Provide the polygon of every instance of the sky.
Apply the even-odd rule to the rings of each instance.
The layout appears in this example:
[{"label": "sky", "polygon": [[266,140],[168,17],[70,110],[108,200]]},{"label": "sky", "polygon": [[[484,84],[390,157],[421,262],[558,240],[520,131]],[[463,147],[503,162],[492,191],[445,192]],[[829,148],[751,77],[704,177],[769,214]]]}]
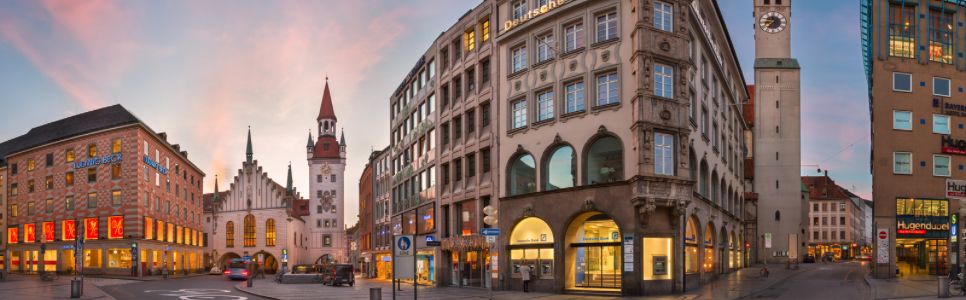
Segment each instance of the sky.
[{"label": "sky", "polygon": [[[305,198],[309,182],[305,145],[310,129],[316,137],[316,119],[326,78],[348,146],[345,194],[347,226],[356,223],[358,211],[358,181],[372,149],[380,150],[388,144],[388,98],[433,40],[479,1],[436,0],[270,1],[239,0],[181,1],[52,1],[0,1],[0,108],[0,142],[21,135],[35,126],[119,102],[157,132],[168,132],[168,140],[188,151],[190,159],[206,173],[205,192],[213,191],[215,174],[223,191],[244,161],[246,130],[251,126],[255,158],[272,179],[284,185],[286,168],[291,162],[295,186]],[[853,1],[795,1],[791,21],[793,54],[802,65],[803,112],[802,175],[814,175],[819,167],[844,187],[871,198],[871,178],[869,174],[869,121],[867,96],[859,43],[858,4]],[[751,0],[720,0],[721,7],[748,83],[753,83],[754,44]]]}]

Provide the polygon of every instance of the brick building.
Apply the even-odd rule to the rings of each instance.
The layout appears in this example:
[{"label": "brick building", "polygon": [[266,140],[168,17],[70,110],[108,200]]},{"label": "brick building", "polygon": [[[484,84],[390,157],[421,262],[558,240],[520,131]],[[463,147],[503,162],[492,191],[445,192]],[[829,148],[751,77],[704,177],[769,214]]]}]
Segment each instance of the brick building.
[{"label": "brick building", "polygon": [[[202,250],[201,217],[202,182],[205,174],[188,159],[188,152],[167,141],[167,133],[157,133],[119,104],[84,113],[36,127],[25,134],[0,144],[0,169],[6,168],[3,174],[7,178],[6,201],[7,224],[4,231],[6,270],[27,273],[46,271],[71,272],[82,266],[85,274],[130,274],[140,271],[144,274],[159,274],[163,268],[176,272],[200,270]],[[75,245],[84,240],[80,249]]]}]

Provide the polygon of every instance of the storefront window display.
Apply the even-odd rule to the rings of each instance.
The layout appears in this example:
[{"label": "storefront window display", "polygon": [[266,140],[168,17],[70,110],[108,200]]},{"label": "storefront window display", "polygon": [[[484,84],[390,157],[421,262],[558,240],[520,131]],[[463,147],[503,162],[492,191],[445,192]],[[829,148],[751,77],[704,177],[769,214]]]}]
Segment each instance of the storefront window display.
[{"label": "storefront window display", "polygon": [[71,272],[75,271],[76,259],[74,255],[75,251],[71,249],[61,250],[61,260],[62,264],[61,271],[66,272]]},{"label": "storefront window display", "polygon": [[19,251],[11,251],[10,254],[11,255],[10,260],[10,265],[11,263],[10,270],[13,271],[22,271],[22,259],[21,252]]},{"label": "storefront window display", "polygon": [[705,273],[709,273],[713,272],[714,268],[714,241],[713,224],[709,223],[705,230],[704,239],[704,262],[702,266]]},{"label": "storefront window display", "polygon": [[416,275],[418,279],[419,284],[423,284],[430,285],[434,284],[435,280],[435,267],[434,256],[433,252],[425,251],[419,251],[416,255]]},{"label": "storefront window display", "polygon": [[418,213],[417,219],[418,234],[423,234],[430,233],[435,231],[435,208],[434,204],[430,204],[419,208],[417,211]]},{"label": "storefront window display", "polygon": [[44,271],[53,272],[57,271],[57,261],[58,251],[54,249],[47,249],[44,253],[42,258],[44,263],[43,267]]},{"label": "storefront window display", "polygon": [[620,230],[614,221],[607,215],[597,212],[589,212],[577,217],[567,230],[566,264],[573,272],[567,271],[574,276],[566,278],[566,286],[569,288],[620,289],[622,285],[622,248]]},{"label": "storefront window display", "polygon": [[476,205],[475,200],[469,200],[458,203],[456,208],[459,213],[459,220],[457,223],[457,231],[463,236],[477,234],[476,213]]},{"label": "storefront window display", "polygon": [[387,254],[380,254],[376,256],[376,278],[388,280],[392,278],[392,264],[391,255]]},{"label": "storefront window display", "polygon": [[644,280],[670,280],[672,277],[673,254],[672,249],[672,238],[652,237],[643,238],[643,253],[642,268]]},{"label": "storefront window display", "polygon": [[131,268],[131,263],[132,257],[130,253],[130,249],[111,248],[113,249],[107,249],[107,256],[108,268]]},{"label": "storefront window display", "polygon": [[416,234],[416,225],[415,220],[416,216],[415,211],[411,211],[403,214],[403,234]]},{"label": "storefront window display", "polygon": [[150,240],[154,239],[154,223],[153,219],[149,217],[145,217],[144,220],[144,239]]},{"label": "storefront window display", "polygon": [[539,278],[553,278],[554,244],[554,238],[551,230],[547,223],[540,219],[535,217],[529,217],[520,221],[514,228],[511,234],[509,247],[511,256],[512,276],[519,277],[519,268],[525,260],[531,266],[532,276]]},{"label": "storefront window display", "polygon": [[699,269],[698,248],[697,231],[695,219],[691,218],[688,221],[684,238],[685,240],[685,273],[690,274],[698,273]]},{"label": "storefront window display", "polygon": [[85,268],[100,268],[102,265],[102,249],[84,249],[83,259]]}]

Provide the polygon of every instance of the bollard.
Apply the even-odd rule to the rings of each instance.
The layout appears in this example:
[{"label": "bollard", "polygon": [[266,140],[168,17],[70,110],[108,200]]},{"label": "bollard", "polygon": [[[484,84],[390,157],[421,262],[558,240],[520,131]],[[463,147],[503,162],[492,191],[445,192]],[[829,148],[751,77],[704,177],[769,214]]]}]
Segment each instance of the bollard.
[{"label": "bollard", "polygon": [[381,300],[381,294],[382,296],[381,288],[370,288],[370,295],[369,299],[372,300]]},{"label": "bollard", "polygon": [[941,276],[939,277],[938,278],[938,297],[941,298],[947,298],[950,296],[949,283],[949,278],[945,276]]},{"label": "bollard", "polygon": [[75,280],[71,280],[71,298],[80,298],[81,296],[81,281],[79,280],[73,279]]}]

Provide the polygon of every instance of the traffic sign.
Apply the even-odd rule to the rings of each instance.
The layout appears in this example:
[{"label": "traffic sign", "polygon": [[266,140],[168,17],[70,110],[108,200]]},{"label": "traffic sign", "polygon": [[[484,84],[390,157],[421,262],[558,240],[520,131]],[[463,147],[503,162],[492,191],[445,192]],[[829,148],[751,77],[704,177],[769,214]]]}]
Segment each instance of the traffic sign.
[{"label": "traffic sign", "polygon": [[500,234],[500,229],[498,228],[482,228],[481,231],[481,235],[486,236],[499,236]]},{"label": "traffic sign", "polygon": [[879,238],[882,239],[886,239],[887,237],[887,232],[884,230],[883,230],[879,232]]},{"label": "traffic sign", "polygon": [[405,235],[403,236],[396,236],[394,244],[394,254],[397,258],[400,257],[413,256],[413,237],[410,235]]},{"label": "traffic sign", "polygon": [[426,246],[431,247],[436,247],[441,246],[441,241],[427,241],[426,244]]}]

